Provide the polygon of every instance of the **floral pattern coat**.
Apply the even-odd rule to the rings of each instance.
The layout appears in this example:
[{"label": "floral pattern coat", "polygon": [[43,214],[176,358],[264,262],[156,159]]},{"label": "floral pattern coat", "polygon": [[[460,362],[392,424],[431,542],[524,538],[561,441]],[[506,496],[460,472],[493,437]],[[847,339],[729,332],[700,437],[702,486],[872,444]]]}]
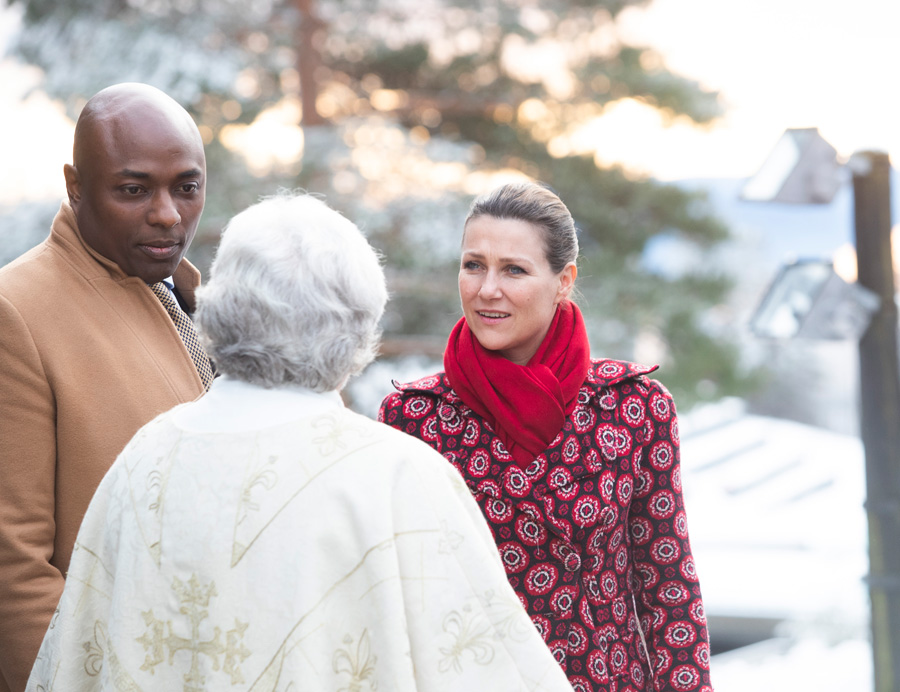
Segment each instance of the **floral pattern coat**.
[{"label": "floral pattern coat", "polygon": [[708,636],[700,589],[691,553],[681,487],[678,428],[673,399],[660,383],[645,376],[656,369],[616,360],[593,360],[572,414],[550,446],[524,469],[515,463],[489,424],[460,400],[443,372],[402,386],[383,401],[378,420],[428,442],[459,470],[480,505],[495,538],[510,581],[576,692],[711,692]]}]

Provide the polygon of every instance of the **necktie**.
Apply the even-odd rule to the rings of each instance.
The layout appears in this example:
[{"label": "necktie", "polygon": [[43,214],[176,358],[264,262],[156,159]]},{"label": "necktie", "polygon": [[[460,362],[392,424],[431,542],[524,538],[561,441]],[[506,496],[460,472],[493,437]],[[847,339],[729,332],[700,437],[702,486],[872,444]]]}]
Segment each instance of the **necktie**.
[{"label": "necktie", "polygon": [[192,321],[188,315],[182,310],[164,282],[158,282],[149,286],[159,299],[171,317],[181,338],[185,345],[192,359],[206,390],[208,390],[213,380],[213,373],[209,357],[200,343]]}]

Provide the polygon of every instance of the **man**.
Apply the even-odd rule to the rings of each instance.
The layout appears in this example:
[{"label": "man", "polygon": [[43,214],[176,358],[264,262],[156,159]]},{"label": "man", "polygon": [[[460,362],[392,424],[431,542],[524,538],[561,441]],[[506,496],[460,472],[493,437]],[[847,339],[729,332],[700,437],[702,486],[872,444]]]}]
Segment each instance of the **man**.
[{"label": "man", "polygon": [[121,84],[102,90],[87,102],[76,124],[72,165],[64,165],[68,202],[63,202],[46,241],[0,270],[0,650],[0,692],[22,691],[61,593],[76,534],[92,495],[112,462],[138,429],[161,412],[202,395],[210,379],[209,364],[202,354],[192,356],[168,309],[161,301],[173,298],[158,282],[170,279],[184,307],[191,311],[200,274],[184,257],[196,231],[205,201],[206,167],[202,138],[188,113],[167,95],[145,84]]}]

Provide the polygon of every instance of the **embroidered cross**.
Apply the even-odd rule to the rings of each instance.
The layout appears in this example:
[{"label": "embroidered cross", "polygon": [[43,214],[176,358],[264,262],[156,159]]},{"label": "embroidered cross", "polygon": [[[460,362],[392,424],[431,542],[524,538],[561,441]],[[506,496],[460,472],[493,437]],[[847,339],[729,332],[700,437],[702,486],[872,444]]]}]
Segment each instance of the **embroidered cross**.
[{"label": "embroidered cross", "polygon": [[168,651],[168,665],[172,667],[175,654],[183,651],[191,653],[191,668],[184,676],[184,692],[204,692],[206,679],[200,672],[201,655],[212,659],[213,670],[220,670],[220,657],[223,653],[224,672],[230,675],[232,685],[245,681],[237,665],[252,653],[241,643],[248,624],[235,620],[235,628],[227,631],[224,645],[221,640],[221,627],[215,627],[212,638],[202,641],[200,633],[200,623],[209,616],[208,608],[210,600],[217,595],[214,581],[205,587],[201,586],[196,575],[192,575],[187,584],[175,577],[172,588],[181,603],[179,612],[187,617],[190,623],[190,637],[183,637],[175,634],[172,622],[158,620],[153,614],[152,609],[141,614],[148,629],[137,641],[143,644],[145,651],[149,650],[141,669],[154,673],[156,666],[164,662]]}]

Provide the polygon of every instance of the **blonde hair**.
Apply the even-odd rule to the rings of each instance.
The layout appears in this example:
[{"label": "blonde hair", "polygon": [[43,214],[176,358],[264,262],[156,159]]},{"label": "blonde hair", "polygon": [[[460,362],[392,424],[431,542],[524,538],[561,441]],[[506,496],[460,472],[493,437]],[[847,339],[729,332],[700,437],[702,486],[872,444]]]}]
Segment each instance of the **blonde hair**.
[{"label": "blonde hair", "polygon": [[475,199],[471,206],[464,225],[464,229],[472,219],[485,216],[501,219],[516,219],[532,224],[540,231],[544,245],[546,258],[553,272],[559,274],[568,263],[577,261],[579,249],[575,224],[572,215],[559,197],[545,185],[531,182],[519,182],[504,185]]}]

